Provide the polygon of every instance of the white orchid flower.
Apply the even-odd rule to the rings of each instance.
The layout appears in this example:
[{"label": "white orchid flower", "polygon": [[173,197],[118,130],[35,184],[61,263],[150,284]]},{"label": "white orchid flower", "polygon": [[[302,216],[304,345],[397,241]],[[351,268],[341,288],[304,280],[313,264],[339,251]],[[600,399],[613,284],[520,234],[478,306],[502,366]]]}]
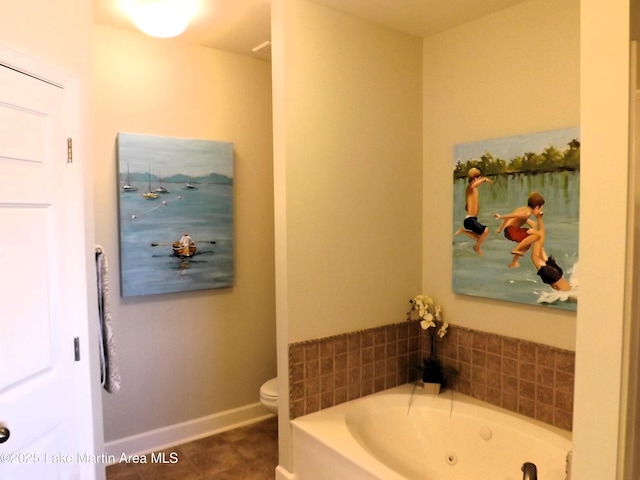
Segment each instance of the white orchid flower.
[{"label": "white orchid flower", "polygon": [[421,327],[426,330],[427,329],[431,327],[435,327],[436,325],[434,321],[434,317],[431,313],[427,312],[424,316],[422,321],[421,322]]},{"label": "white orchid flower", "polygon": [[420,323],[421,328],[424,330],[426,330],[431,327],[435,327],[437,325],[431,320],[423,319]]},{"label": "white orchid flower", "polygon": [[446,335],[449,324],[446,321],[442,323],[442,324],[438,331],[438,334],[439,338],[443,338]]},{"label": "white orchid flower", "polygon": [[[421,328],[426,330],[432,327],[437,328],[438,326],[438,322],[440,322],[440,326],[437,331],[438,337],[443,338],[447,333],[449,323],[442,321],[442,311],[440,306],[436,304],[431,297],[424,295],[417,295],[410,300],[413,306],[411,311],[417,310]],[[411,312],[409,312],[409,318],[411,318]]]},{"label": "white orchid flower", "polygon": [[423,295],[419,295],[415,297],[416,301],[426,306],[430,306],[433,305],[433,300],[428,296]]}]

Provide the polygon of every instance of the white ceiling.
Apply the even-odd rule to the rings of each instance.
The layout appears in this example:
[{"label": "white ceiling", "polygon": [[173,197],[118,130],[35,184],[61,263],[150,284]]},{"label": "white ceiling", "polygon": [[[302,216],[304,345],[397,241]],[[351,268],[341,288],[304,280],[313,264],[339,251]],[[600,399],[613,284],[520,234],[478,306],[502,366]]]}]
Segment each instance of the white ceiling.
[{"label": "white ceiling", "polygon": [[[316,3],[414,35],[426,37],[522,2],[525,0],[311,0]],[[199,5],[196,17],[190,24],[187,30],[177,38],[184,41],[204,46],[270,60],[270,48],[266,47],[255,52],[251,51],[270,39],[270,8],[271,0],[197,0]],[[95,23],[129,29],[137,29],[126,15],[122,6],[123,2],[132,0],[93,0]]]}]

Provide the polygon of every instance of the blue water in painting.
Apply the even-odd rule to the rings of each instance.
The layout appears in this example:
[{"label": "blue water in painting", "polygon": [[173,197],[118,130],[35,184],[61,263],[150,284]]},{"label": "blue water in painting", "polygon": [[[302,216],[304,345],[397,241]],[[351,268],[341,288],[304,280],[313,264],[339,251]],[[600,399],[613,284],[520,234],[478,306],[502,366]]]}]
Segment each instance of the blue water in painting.
[{"label": "blue water in painting", "polygon": [[[227,287],[232,286],[234,281],[232,185],[199,183],[196,189],[187,189],[184,184],[165,183],[168,193],[160,194],[157,199],[148,199],[141,197],[142,188],[136,192],[120,192],[120,229],[122,297]],[[185,230],[197,244],[197,254],[189,259],[181,259],[173,256],[172,243],[179,240]]]},{"label": "blue water in painting", "polygon": [[[549,255],[553,255],[564,271],[564,277],[572,283],[577,296],[578,274],[579,181],[579,172],[556,172],[552,173],[504,175],[492,178],[496,184],[483,184],[479,187],[480,203],[479,221],[490,228],[490,233],[481,247],[486,255],[480,257],[472,249],[475,242],[464,234],[453,237],[453,291],[459,293],[535,305],[543,304],[566,310],[576,311],[576,303],[552,290],[549,286],[542,283],[531,261],[529,252],[521,259],[519,268],[506,268],[512,258],[510,252],[516,244],[506,239],[503,234],[495,233],[501,222],[493,217],[494,213],[507,214],[517,207],[525,205],[529,194],[534,191],[542,193],[546,202],[543,209],[546,234],[545,250]],[[454,231],[461,226],[465,216],[464,203],[465,190],[468,180],[458,178],[454,183]]]}]

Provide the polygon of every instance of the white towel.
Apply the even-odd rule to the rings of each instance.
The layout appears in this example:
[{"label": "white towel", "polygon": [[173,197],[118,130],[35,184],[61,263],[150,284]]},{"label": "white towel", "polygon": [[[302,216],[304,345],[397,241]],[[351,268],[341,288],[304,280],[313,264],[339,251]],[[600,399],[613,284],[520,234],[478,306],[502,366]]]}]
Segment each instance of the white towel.
[{"label": "white towel", "polygon": [[109,300],[109,289],[108,266],[106,255],[101,246],[96,246],[95,254],[96,260],[97,283],[99,318],[99,331],[100,339],[99,343],[101,366],[101,383],[105,390],[110,393],[116,393],[119,391],[121,382],[111,321],[111,314]]}]

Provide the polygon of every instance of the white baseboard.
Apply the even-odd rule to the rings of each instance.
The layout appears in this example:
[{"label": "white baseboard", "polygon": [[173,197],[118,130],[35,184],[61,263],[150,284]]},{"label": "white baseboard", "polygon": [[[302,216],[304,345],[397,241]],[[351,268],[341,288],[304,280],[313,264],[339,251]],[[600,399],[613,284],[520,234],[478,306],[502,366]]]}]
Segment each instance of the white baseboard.
[{"label": "white baseboard", "polygon": [[294,475],[280,465],[279,464],[276,468],[275,473],[276,473],[275,478],[277,480],[294,480]]},{"label": "white baseboard", "polygon": [[273,417],[272,413],[268,412],[260,402],[221,412],[204,417],[168,426],[105,443],[105,453],[109,456],[113,455],[117,461],[123,454],[130,455],[144,454],[160,450],[253,423]]}]

